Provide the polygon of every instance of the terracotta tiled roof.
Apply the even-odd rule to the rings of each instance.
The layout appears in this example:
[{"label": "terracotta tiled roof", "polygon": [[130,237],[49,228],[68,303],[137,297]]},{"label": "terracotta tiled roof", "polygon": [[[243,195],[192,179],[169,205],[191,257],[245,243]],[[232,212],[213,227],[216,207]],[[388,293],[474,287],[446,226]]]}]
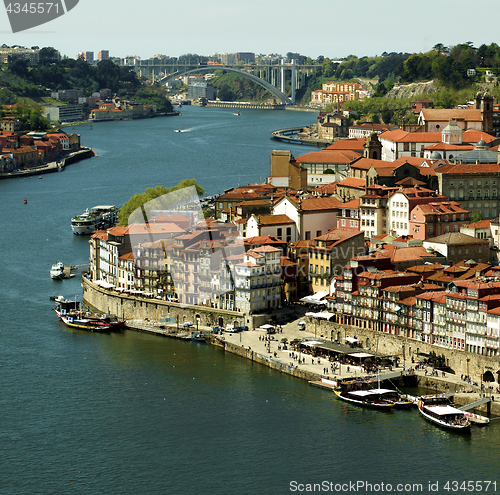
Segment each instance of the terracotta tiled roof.
[{"label": "terracotta tiled roof", "polygon": [[282,214],[283,215],[262,215],[258,217],[260,226],[261,225],[265,225],[294,224],[295,222],[286,215]]},{"label": "terracotta tiled roof", "polygon": [[118,258],[127,261],[133,261],[134,259],[134,254],[133,252],[129,252],[129,253],[124,254]]},{"label": "terracotta tiled roof", "polygon": [[95,239],[97,238],[107,241],[108,237],[108,235],[107,231],[99,230],[95,231],[94,231],[90,237]]},{"label": "terracotta tiled roof", "polygon": [[441,132],[413,132],[405,131],[401,128],[396,130],[391,131],[387,131],[379,135],[379,139],[386,139],[390,141],[397,142],[413,142],[426,143],[441,142],[442,138]]},{"label": "terracotta tiled roof", "polygon": [[412,247],[398,248],[392,251],[391,260],[394,263],[405,261],[409,261],[419,259],[423,257],[427,257],[432,256],[426,249],[421,246],[416,247]]},{"label": "terracotta tiled roof", "polygon": [[339,208],[358,209],[359,209],[360,203],[361,203],[361,199],[359,198],[355,199],[354,199],[340,205]]},{"label": "terracotta tiled roof", "polygon": [[250,237],[244,238],[244,244],[247,245],[254,245],[252,244],[261,245],[269,244],[274,245],[281,245],[286,244],[286,241],[284,241],[273,236],[253,236],[255,237]]},{"label": "terracotta tiled roof", "polygon": [[326,150],[358,150],[363,151],[365,143],[365,138],[360,138],[358,139],[340,139],[327,147]]},{"label": "terracotta tiled roof", "polygon": [[296,158],[295,161],[301,164],[306,163],[331,163],[333,164],[340,163],[342,164],[349,163],[361,156],[359,153],[352,151],[347,150],[347,151],[325,149],[320,151],[315,152],[311,152]]},{"label": "terracotta tiled roof", "polygon": [[441,290],[442,291],[428,292],[427,292],[417,295],[416,298],[421,299],[433,301],[439,303],[445,303],[446,301],[446,294]]},{"label": "terracotta tiled roof", "polygon": [[337,183],[337,186],[342,186],[355,188],[360,189],[365,189],[366,185],[366,181],[367,180],[358,178],[350,177],[349,177]]},{"label": "terracotta tiled roof", "polygon": [[301,202],[301,207],[303,211],[311,211],[332,210],[337,208],[342,205],[341,201],[333,197],[320,197],[322,198],[317,198],[303,199]]},{"label": "terracotta tiled roof", "polygon": [[339,243],[356,236],[363,234],[362,232],[346,229],[334,228],[323,234],[321,236],[315,237],[314,241],[325,241],[329,248]]},{"label": "terracotta tiled roof", "polygon": [[362,157],[352,163],[351,163],[350,167],[353,168],[367,170],[371,168],[372,166],[377,169],[382,167],[391,168],[395,168],[394,163],[389,161],[385,161],[366,158]]},{"label": "terracotta tiled roof", "polygon": [[426,122],[435,121],[446,121],[457,120],[469,122],[482,122],[481,110],[473,108],[468,108],[466,109],[423,109],[421,112]]},{"label": "terracotta tiled roof", "polygon": [[452,144],[440,142],[440,143],[433,144],[428,146],[424,147],[424,150],[443,151],[464,151],[462,152],[474,150],[476,146],[469,144]]},{"label": "terracotta tiled roof", "polygon": [[415,209],[419,209],[425,214],[430,215],[465,213],[469,211],[461,207],[460,203],[456,202],[448,202],[436,203],[432,202],[430,203],[420,204],[415,207]]},{"label": "terracotta tiled roof", "polygon": [[491,220],[483,220],[470,224],[463,226],[466,228],[478,229],[485,228],[490,228],[491,222]]}]

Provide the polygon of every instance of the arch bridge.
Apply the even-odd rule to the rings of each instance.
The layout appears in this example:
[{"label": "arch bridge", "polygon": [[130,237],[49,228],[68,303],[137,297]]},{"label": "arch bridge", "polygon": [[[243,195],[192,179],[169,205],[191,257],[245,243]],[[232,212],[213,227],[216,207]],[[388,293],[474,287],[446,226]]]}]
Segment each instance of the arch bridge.
[{"label": "arch bridge", "polygon": [[[231,65],[227,64],[213,65],[202,64],[184,65],[177,64],[161,65],[139,64],[136,68],[136,72],[143,77],[151,78],[163,85],[185,75],[203,72],[212,72],[219,70],[236,73],[242,76],[246,77],[267,90],[274,96],[282,102],[286,104],[295,104],[296,90],[305,84],[305,80],[306,76],[315,73],[318,66],[310,65],[298,65],[294,59],[291,64],[285,64],[283,59],[281,65],[260,65],[256,64],[240,65]],[[290,79],[291,81],[291,93],[289,97],[285,93],[285,71],[291,71]]]}]

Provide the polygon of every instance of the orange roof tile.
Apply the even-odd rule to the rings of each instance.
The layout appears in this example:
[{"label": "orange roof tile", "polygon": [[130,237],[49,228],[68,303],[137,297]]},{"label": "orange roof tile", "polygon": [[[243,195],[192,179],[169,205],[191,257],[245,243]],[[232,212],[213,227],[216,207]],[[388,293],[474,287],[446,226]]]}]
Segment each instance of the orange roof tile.
[{"label": "orange roof tile", "polygon": [[342,203],[341,201],[333,197],[320,197],[318,198],[313,198],[303,199],[301,202],[301,207],[303,211],[316,211],[337,209]]},{"label": "orange roof tile", "polygon": [[362,151],[364,149],[365,141],[367,141],[363,138],[356,139],[340,139],[327,147],[326,150],[358,150]]},{"label": "orange roof tile", "polygon": [[349,151],[333,150],[326,149],[319,151],[315,152],[311,152],[296,158],[295,161],[301,164],[306,163],[332,163],[330,164],[339,163],[344,164],[349,163],[361,156],[360,154],[353,151]]},{"label": "orange roof tile", "polygon": [[437,121],[447,121],[456,120],[470,122],[475,121],[480,122],[482,121],[481,110],[473,108],[461,109],[427,109],[423,109],[421,112],[426,122]]}]

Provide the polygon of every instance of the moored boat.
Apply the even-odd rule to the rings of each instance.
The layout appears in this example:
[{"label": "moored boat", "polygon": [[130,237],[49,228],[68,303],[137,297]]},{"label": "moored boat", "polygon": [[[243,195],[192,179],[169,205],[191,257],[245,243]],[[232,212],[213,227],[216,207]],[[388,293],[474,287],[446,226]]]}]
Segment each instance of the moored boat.
[{"label": "moored boat", "polygon": [[381,398],[385,400],[389,401],[393,403],[395,408],[409,408],[415,405],[415,403],[413,399],[392,389],[374,388],[369,390],[372,394],[377,395]]},{"label": "moored boat", "polygon": [[74,234],[81,235],[91,234],[92,232],[101,228],[108,228],[116,224],[119,208],[112,205],[99,205],[87,210],[83,213],[72,218],[71,221],[71,226]]},{"label": "moored boat", "polygon": [[470,431],[471,424],[464,412],[454,407],[446,396],[442,395],[422,395],[418,401],[418,409],[421,415],[426,419],[446,429],[465,432]]},{"label": "moored boat", "polygon": [[197,332],[192,332],[191,335],[191,340],[195,342],[206,342],[206,340],[201,334],[201,332]]},{"label": "moored boat", "polygon": [[394,407],[394,403],[381,397],[380,394],[374,393],[370,390],[334,390],[335,395],[340,399],[352,404],[385,410],[389,410]]},{"label": "moored boat", "polygon": [[64,265],[62,262],[58,262],[53,265],[52,266],[50,270],[50,277],[53,279],[58,280],[62,280],[64,277]]},{"label": "moored boat", "polygon": [[55,300],[55,306],[53,309],[59,318],[69,327],[83,329],[95,332],[108,332],[119,329],[124,323],[107,315],[98,315],[87,312],[83,312],[79,301],[73,300],[67,300],[62,296],[58,296]]}]

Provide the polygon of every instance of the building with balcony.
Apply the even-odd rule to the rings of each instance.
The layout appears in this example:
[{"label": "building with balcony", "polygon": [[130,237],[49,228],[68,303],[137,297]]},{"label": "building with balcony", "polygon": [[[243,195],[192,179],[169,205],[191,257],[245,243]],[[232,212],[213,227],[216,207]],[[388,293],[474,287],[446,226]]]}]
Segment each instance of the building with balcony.
[{"label": "building with balcony", "polygon": [[239,310],[247,314],[270,311],[277,309],[281,304],[281,250],[270,246],[262,246],[245,252],[243,261],[234,265],[235,271],[234,285],[235,303],[235,309]]}]

